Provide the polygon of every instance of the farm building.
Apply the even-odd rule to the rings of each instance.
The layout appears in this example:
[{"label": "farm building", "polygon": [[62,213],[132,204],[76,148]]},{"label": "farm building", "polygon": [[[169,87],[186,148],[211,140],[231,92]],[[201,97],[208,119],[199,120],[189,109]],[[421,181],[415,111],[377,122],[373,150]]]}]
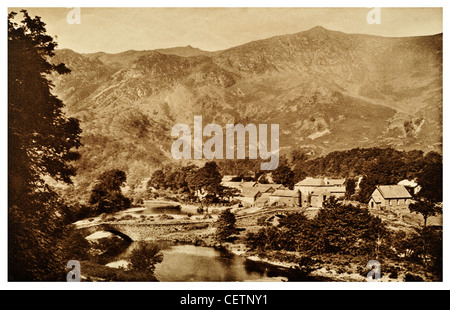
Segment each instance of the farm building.
[{"label": "farm building", "polygon": [[272,194],[273,193],[265,192],[267,193],[262,193],[255,201],[255,206],[261,207],[264,206],[268,206],[270,202],[270,197]]},{"label": "farm building", "polygon": [[286,205],[299,206],[300,199],[300,195],[299,191],[295,190],[281,189],[282,190],[277,190],[272,193],[269,197],[269,204],[272,205],[276,204],[277,205]]},{"label": "farm building", "polygon": [[333,196],[337,198],[344,199],[346,191],[345,179],[338,179],[318,178],[307,177],[303,180],[295,184],[294,189],[301,192],[301,206],[311,207],[315,207],[319,208],[322,207],[324,201]]},{"label": "farm building", "polygon": [[244,188],[241,193],[240,196],[236,197],[236,198],[244,203],[253,205],[255,202],[257,198],[261,196],[261,193],[259,189],[250,187],[248,188]]},{"label": "farm building", "polygon": [[371,195],[368,205],[369,209],[388,210],[397,210],[407,208],[412,201],[412,197],[406,188],[402,185],[378,185],[374,191]]},{"label": "farm building", "polygon": [[260,190],[262,194],[263,193],[272,193],[280,189],[284,189],[284,186],[281,184],[266,184],[256,183],[253,188],[256,188]]}]

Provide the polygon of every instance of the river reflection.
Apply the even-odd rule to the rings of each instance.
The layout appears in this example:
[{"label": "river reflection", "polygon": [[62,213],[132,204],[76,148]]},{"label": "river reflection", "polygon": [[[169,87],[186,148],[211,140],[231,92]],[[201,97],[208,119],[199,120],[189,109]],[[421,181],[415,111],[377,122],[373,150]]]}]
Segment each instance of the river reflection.
[{"label": "river reflection", "polygon": [[[219,282],[223,281],[228,282],[236,281],[240,282],[247,281],[277,281],[286,280],[275,269],[263,264],[252,262],[243,257],[238,256],[225,251],[218,250],[214,248],[190,245],[183,245],[158,242],[162,250],[164,257],[162,262],[156,265],[155,274],[156,278],[162,282],[206,282],[210,281]],[[143,241],[132,243],[129,248],[116,259],[120,262],[125,262],[133,249],[140,245]]]}]

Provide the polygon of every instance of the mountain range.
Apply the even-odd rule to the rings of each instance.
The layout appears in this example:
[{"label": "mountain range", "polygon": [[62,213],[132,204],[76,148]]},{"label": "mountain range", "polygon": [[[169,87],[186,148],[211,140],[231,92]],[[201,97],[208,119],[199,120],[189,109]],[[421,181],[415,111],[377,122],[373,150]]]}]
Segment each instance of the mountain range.
[{"label": "mountain range", "polygon": [[333,151],[362,147],[391,147],[403,150],[415,149],[442,152],[442,107],[443,99],[442,34],[413,37],[385,37],[332,31],[318,26],[306,31],[251,42],[221,51],[209,52],[191,46],[141,51],[129,50],[118,54],[100,53],[83,54],[67,49],[58,49],[52,61],[65,63],[71,71],[69,75],[51,76],[54,85],[53,92],[65,102],[67,115],[80,119],[83,132],[81,153],[82,159],[76,164],[81,177],[90,178],[109,168],[125,169],[131,182],[138,183],[163,163],[173,161],[170,151],[171,145],[175,138],[171,136],[171,127],[180,123],[192,125],[194,115],[202,115],[203,123],[230,124],[280,124],[280,153],[287,154],[294,149],[303,150],[312,156],[321,156]]}]

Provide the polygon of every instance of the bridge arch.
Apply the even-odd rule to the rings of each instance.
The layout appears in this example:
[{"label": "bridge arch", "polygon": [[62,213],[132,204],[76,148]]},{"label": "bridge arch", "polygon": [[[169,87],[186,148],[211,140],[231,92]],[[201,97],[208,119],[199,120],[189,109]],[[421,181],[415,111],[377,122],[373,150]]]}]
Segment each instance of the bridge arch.
[{"label": "bridge arch", "polygon": [[115,227],[111,225],[107,224],[98,224],[100,225],[95,225],[87,227],[81,228],[80,227],[81,232],[82,230],[86,236],[96,232],[103,231],[109,232],[119,237],[120,237],[124,240],[131,243],[133,240],[129,235],[121,231]]}]

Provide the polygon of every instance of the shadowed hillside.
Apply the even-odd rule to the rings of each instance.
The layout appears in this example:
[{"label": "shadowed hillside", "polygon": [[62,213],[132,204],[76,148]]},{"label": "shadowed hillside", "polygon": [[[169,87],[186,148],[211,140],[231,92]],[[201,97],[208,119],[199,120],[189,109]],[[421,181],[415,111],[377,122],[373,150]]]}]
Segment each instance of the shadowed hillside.
[{"label": "shadowed hillside", "polygon": [[193,124],[193,115],[202,115],[204,125],[213,122],[223,126],[228,123],[276,123],[280,125],[280,148],[282,153],[303,147],[313,151],[315,155],[323,155],[335,150],[343,150],[358,147],[389,147],[441,152],[442,144],[442,35],[418,37],[392,38],[344,33],[316,27],[307,31],[259,40],[218,52],[206,52],[189,46],[149,51],[128,51],[116,54],[99,53],[79,54],[70,50],[58,50],[54,62],[64,62],[72,71],[71,75],[54,77],[54,91],[66,104],[69,115],[80,119],[83,133],[82,159],[78,162],[80,178],[90,177],[107,168],[125,169],[131,182],[138,182],[163,162],[171,160],[170,148],[173,138],[169,136],[172,126],[178,123]]}]

